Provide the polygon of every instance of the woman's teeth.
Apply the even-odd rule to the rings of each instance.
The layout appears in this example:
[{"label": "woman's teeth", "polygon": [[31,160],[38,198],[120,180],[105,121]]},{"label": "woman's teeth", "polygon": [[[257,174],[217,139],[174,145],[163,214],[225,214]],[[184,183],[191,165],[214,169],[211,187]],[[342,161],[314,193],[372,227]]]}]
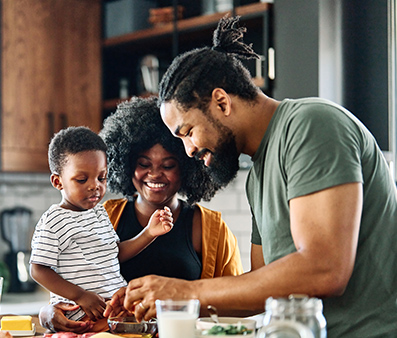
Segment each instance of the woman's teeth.
[{"label": "woman's teeth", "polygon": [[155,183],[147,182],[146,184],[151,188],[161,188],[165,186],[165,184],[163,183]]}]

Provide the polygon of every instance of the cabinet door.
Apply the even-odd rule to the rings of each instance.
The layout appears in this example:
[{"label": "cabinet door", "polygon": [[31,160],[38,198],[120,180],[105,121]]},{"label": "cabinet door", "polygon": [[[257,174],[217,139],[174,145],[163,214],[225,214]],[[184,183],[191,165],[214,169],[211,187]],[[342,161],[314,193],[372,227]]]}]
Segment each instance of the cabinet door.
[{"label": "cabinet door", "polygon": [[47,155],[48,143],[54,132],[68,125],[86,125],[98,131],[101,119],[100,59],[100,0],[72,0],[64,1],[42,0],[2,0],[2,25],[1,29],[2,41],[1,58],[2,62],[1,111],[1,169],[5,171],[40,172],[48,172]]},{"label": "cabinet door", "polygon": [[[63,101],[58,111],[66,115],[67,124],[75,126],[80,125],[87,126],[98,132],[102,124],[102,120],[101,69],[101,55],[102,51],[101,46],[102,41],[101,32],[101,10],[100,1],[96,0],[68,0],[66,1],[56,1],[59,7],[66,7],[58,9],[59,17],[59,22],[62,22],[63,27],[58,27],[60,36],[63,42],[61,48],[61,56],[63,60],[62,77],[64,84],[64,90],[59,92],[62,94]],[[63,118],[61,115],[61,123]]]}]

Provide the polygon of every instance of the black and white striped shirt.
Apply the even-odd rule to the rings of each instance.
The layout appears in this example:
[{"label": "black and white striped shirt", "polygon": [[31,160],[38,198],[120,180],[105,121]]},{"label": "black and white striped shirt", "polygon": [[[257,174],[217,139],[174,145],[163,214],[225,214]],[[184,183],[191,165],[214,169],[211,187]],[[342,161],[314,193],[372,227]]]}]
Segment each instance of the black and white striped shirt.
[{"label": "black and white striped shirt", "polygon": [[[102,205],[98,205],[92,209],[84,211],[74,211],[62,208],[57,205],[53,205],[43,214],[36,227],[32,240],[32,250],[30,262],[51,267],[56,272],[64,279],[89,291],[94,292],[105,298],[109,298],[121,287],[126,285],[125,279],[121,276],[118,258],[118,245],[119,239],[113,228],[106,211]],[[73,302],[51,292],[51,303],[62,301]],[[82,310],[79,315],[75,314],[69,314],[68,318],[77,320],[83,315]]]}]

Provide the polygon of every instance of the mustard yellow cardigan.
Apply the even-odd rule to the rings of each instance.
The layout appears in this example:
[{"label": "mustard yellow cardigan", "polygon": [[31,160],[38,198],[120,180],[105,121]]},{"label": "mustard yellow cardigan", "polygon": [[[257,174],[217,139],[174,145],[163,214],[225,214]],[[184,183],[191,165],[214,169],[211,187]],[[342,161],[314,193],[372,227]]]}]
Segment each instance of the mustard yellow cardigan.
[{"label": "mustard yellow cardigan", "polygon": [[[211,210],[196,204],[200,210],[202,223],[202,269],[201,278],[212,278],[222,276],[238,275],[243,273],[243,269],[240,256],[237,240],[231,231],[221,217],[221,213],[216,211]],[[115,229],[116,230],[125,207],[128,201],[125,198],[108,200],[103,204]]]}]

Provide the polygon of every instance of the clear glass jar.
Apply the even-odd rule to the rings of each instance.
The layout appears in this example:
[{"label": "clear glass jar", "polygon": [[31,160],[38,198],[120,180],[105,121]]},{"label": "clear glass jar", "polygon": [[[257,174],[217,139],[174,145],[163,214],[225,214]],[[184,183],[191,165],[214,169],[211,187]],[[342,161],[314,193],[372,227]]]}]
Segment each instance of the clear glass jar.
[{"label": "clear glass jar", "polygon": [[[327,338],[326,327],[326,320],[322,313],[323,305],[321,299],[315,298],[310,298],[305,295],[291,295],[287,298],[280,298],[276,299],[271,297],[266,300],[264,324],[258,336],[259,338],[278,337],[304,337]],[[310,334],[309,329],[312,334]]]}]

